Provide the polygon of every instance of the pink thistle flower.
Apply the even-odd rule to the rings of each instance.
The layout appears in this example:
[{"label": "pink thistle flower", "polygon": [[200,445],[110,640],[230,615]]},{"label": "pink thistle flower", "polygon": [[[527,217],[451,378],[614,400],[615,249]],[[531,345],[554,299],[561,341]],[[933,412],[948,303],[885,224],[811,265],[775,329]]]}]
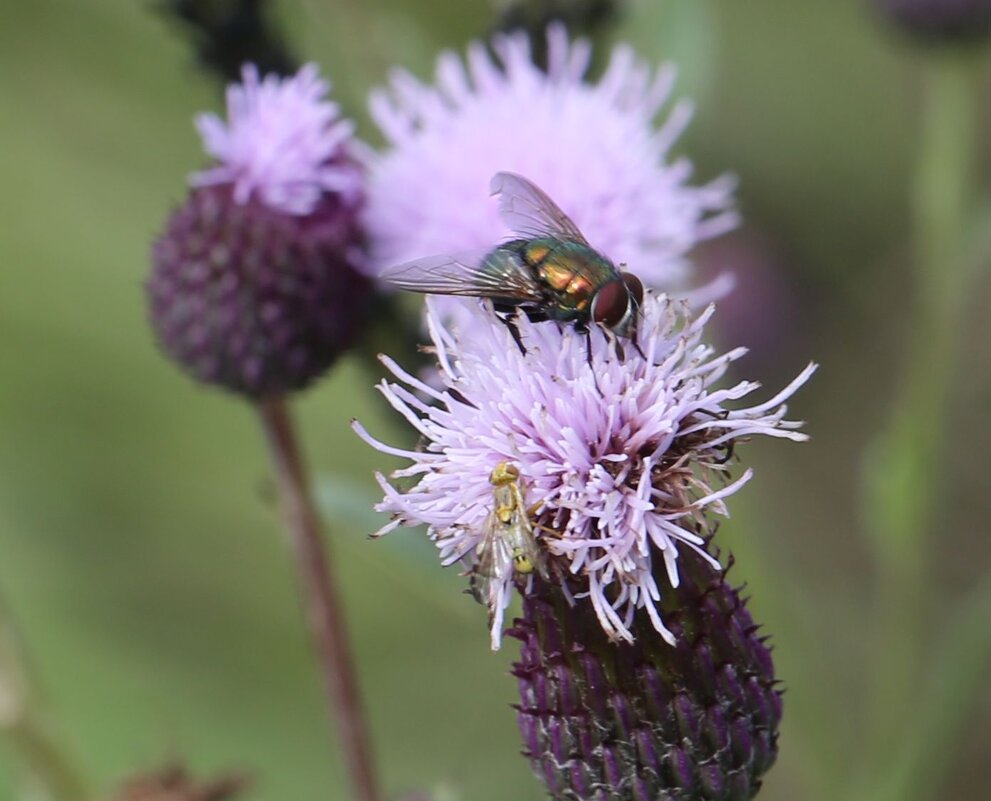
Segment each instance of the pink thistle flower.
[{"label": "pink thistle flower", "polygon": [[[686,303],[647,293],[638,326],[640,354],[627,343],[621,355],[614,340],[593,326],[589,369],[585,337],[571,327],[516,319],[527,353],[521,353],[508,330],[480,303],[486,324],[472,325],[469,342],[445,325],[432,299],[428,301],[428,321],[442,385],[433,389],[384,356],[383,361],[398,380],[378,385],[385,398],[421,435],[425,444],[420,451],[400,450],[379,442],[355,422],[357,433],[380,451],[410,459],[412,464],[391,474],[394,479],[416,482],[403,490],[378,477],[386,497],[377,508],[394,516],[379,534],[407,525],[426,524],[445,566],[459,561],[473,570],[493,506],[492,469],[502,461],[515,465],[547,573],[575,603],[590,603],[608,638],[630,642],[636,611],[644,609],[653,628],[671,643],[675,641],[659,612],[662,591],[652,568],[663,565],[670,586],[679,586],[678,549],[688,547],[719,568],[704,546],[709,514],[728,515],[725,500],[752,478],[749,468],[736,480],[728,478],[733,444],[758,434],[801,441],[800,423],[785,419],[785,402],[815,371],[812,363],[772,398],[748,407],[738,404],[760,386],[748,380],[717,389],[730,364],[746,352],[743,347],[718,355],[701,340],[713,307],[694,317]],[[507,569],[490,604],[492,648],[499,648],[504,611],[521,576]]]},{"label": "pink thistle flower", "polygon": [[510,234],[485,192],[491,175],[502,170],[524,174],[549,194],[574,221],[596,249],[638,275],[646,285],[666,289],[682,287],[689,268],[684,256],[699,241],[725,232],[737,222],[731,207],[732,181],[724,178],[702,186],[689,185],[693,167],[685,159],[671,160],[669,151],[690,120],[692,106],[684,100],[675,104],[659,127],[653,123],[669,100],[675,75],[671,65],[655,70],[637,58],[628,46],[615,47],[603,76],[595,84],[586,80],[592,50],[585,40],[570,42],[562,25],[548,28],[548,65],[546,73],[533,65],[525,35],[505,35],[494,39],[495,61],[481,43],[470,44],[465,64],[453,53],[442,54],[437,63],[435,85],[425,85],[406,71],[395,71],[388,88],[372,94],[370,111],[390,146],[371,160],[365,221],[372,243],[372,265],[379,269],[437,253],[487,250]]},{"label": "pink thistle flower", "polygon": [[340,119],[338,105],[325,98],[330,88],[329,82],[321,78],[316,64],[307,64],[294,77],[282,79],[272,73],[261,79],[256,66],[244,65],[242,84],[230,84],[227,93],[228,123],[213,113],[198,114],[196,121],[206,152],[218,160],[217,165],[192,175],[189,182],[195,187],[231,183],[235,201],[244,205],[254,195],[272,209],[295,215],[310,214],[324,194],[330,191],[352,202],[362,194],[363,180],[359,167],[349,156],[354,125],[350,120]]}]

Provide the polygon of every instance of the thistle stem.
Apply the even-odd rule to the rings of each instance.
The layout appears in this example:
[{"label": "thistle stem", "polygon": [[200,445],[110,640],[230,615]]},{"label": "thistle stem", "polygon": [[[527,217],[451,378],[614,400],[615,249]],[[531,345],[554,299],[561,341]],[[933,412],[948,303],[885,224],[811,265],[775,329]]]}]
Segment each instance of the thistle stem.
[{"label": "thistle stem", "polygon": [[343,612],[323,542],[320,522],[310,495],[306,473],[286,402],[280,398],[260,402],[258,408],[269,449],[285,526],[291,537],[307,620],[322,672],[329,703],[330,716],[337,728],[338,738],[358,801],[379,801],[366,724],[353,665]]},{"label": "thistle stem", "polygon": [[978,105],[978,60],[970,51],[948,49],[930,53],[927,66],[920,151],[913,198],[913,223],[915,243],[915,300],[911,346],[902,390],[888,425],[870,448],[865,479],[866,522],[874,544],[878,574],[876,651],[872,661],[875,668],[868,709],[869,762],[874,772],[889,759],[905,725],[925,655],[929,543],[941,481],[942,442],[950,390],[956,373],[961,317],[970,264],[968,236],[971,220]]},{"label": "thistle stem", "polygon": [[91,797],[87,786],[39,708],[29,675],[28,662],[15,629],[4,606],[0,603],[0,740],[8,743],[26,771],[31,792],[24,794],[50,801],[83,801]]}]

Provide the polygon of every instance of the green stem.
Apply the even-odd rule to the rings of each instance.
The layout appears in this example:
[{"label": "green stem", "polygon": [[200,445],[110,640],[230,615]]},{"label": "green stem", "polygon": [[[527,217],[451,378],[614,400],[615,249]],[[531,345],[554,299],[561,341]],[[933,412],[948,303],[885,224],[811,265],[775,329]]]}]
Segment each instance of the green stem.
[{"label": "green stem", "polygon": [[916,252],[915,297],[911,345],[903,388],[889,423],[870,448],[865,479],[866,522],[873,541],[878,571],[876,651],[872,662],[875,669],[868,707],[868,770],[874,773],[886,765],[907,721],[925,654],[929,549],[928,536],[935,521],[935,505],[941,486],[941,456],[947,405],[957,365],[961,313],[969,269],[969,246],[977,124],[979,64],[972,52],[949,50],[930,53],[927,69],[920,155],[913,205]]},{"label": "green stem", "polygon": [[25,792],[25,797],[38,798],[48,801],[84,801],[91,796],[85,783],[40,709],[29,675],[28,662],[6,608],[0,602],[0,742],[7,743],[25,772],[30,792]]}]

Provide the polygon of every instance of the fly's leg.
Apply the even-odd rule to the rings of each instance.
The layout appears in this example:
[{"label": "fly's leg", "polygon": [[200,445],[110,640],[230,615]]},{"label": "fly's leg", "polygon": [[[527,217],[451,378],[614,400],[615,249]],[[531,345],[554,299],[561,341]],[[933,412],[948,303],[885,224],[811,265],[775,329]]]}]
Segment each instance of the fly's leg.
[{"label": "fly's leg", "polygon": [[522,340],[522,338],[518,327],[515,322],[507,318],[504,322],[509,330],[521,354],[525,356],[527,352]]},{"label": "fly's leg", "polygon": [[515,319],[520,307],[505,302],[493,301],[493,308],[496,313],[497,318],[506,326],[520,351],[521,355],[526,355],[527,351],[523,343],[521,335]]},{"label": "fly's leg", "polygon": [[637,332],[637,328],[634,324],[629,338],[634,348],[638,354],[642,359],[646,360],[646,357],[638,342]]},{"label": "fly's leg", "polygon": [[556,539],[560,539],[564,536],[561,531],[545,525],[533,522],[532,527],[536,530],[553,537]]},{"label": "fly's leg", "polygon": [[518,327],[511,315],[504,315],[500,314],[496,316],[506,327],[509,331],[513,339],[520,351],[521,355],[525,356],[527,352],[526,348],[523,343],[521,335]]},{"label": "fly's leg", "polygon": [[604,394],[598,384],[597,377],[594,369],[592,357],[591,330],[586,324],[580,327],[576,325],[576,329],[584,333],[586,350],[586,360],[593,377],[593,383],[598,394],[604,398]]},{"label": "fly's leg", "polygon": [[[716,448],[723,451],[723,455],[719,458],[715,460],[716,464],[722,465],[731,461],[734,455],[735,440],[731,439]],[[704,409],[698,409],[695,413],[707,415],[715,420],[726,420],[729,413],[726,409],[717,414],[715,414]]]},{"label": "fly's leg", "polygon": [[564,536],[562,532],[551,527],[535,522],[540,510],[544,506],[544,501],[539,501],[534,504],[526,508],[527,517],[530,522],[533,529],[552,535],[558,539]]},{"label": "fly's leg", "polygon": [[625,361],[626,357],[625,350],[619,337],[611,332],[610,331],[611,337],[610,338],[614,345],[617,357],[621,363]]}]

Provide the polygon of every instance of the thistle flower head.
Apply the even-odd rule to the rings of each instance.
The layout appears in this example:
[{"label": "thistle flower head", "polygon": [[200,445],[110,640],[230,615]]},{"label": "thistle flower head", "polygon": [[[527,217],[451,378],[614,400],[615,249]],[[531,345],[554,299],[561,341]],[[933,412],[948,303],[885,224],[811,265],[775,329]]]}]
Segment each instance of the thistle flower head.
[{"label": "thistle flower head", "polygon": [[388,88],[372,94],[371,111],[389,146],[370,163],[368,202],[364,218],[373,241],[372,264],[381,269],[427,255],[491,248],[510,233],[486,194],[490,176],[499,171],[521,172],[547,192],[576,223],[594,247],[639,275],[646,285],[665,289],[680,285],[688,269],[683,256],[698,241],[722,232],[736,223],[731,207],[731,182],[722,179],[703,186],[690,185],[692,166],[684,159],[671,160],[670,149],[687,124],[692,110],[687,102],[676,103],[660,126],[654,123],[671,96],[675,70],[668,66],[655,70],[637,58],[628,46],[616,47],[600,80],[587,80],[591,51],[588,41],[570,41],[562,25],[547,31],[548,61],[546,72],[533,65],[527,39],[523,34],[497,36],[493,41],[494,59],[482,43],[470,44],[465,62],[451,52],[439,57],[434,85],[423,84],[406,71],[396,71]]},{"label": "thistle flower head", "polygon": [[362,170],[351,154],[350,123],[336,119],[336,107],[322,98],[328,86],[310,65],[284,81],[272,75],[260,80],[254,67],[244,68],[244,83],[228,89],[229,125],[210,114],[198,119],[208,151],[220,159],[216,166],[191,177],[193,188],[184,203],[174,211],[152,249],[153,268],[147,284],[151,322],[163,349],[197,379],[255,398],[275,396],[303,387],[326,369],[360,332],[372,285],[359,271],[364,265],[364,235],[357,220],[362,201]]},{"label": "thistle flower head", "polygon": [[[488,324],[472,326],[469,341],[460,340],[428,301],[428,320],[442,381],[441,389],[430,388],[385,358],[397,381],[379,385],[386,399],[422,436],[426,444],[418,451],[400,451],[374,440],[358,425],[358,432],[382,451],[410,458],[413,464],[392,474],[395,479],[414,482],[402,490],[379,477],[386,497],[378,508],[395,516],[382,531],[425,522],[445,564],[461,561],[473,571],[486,546],[498,497],[493,491],[492,470],[505,461],[518,471],[519,503],[546,563],[542,572],[579,604],[589,604],[608,638],[632,642],[634,617],[640,609],[668,643],[675,640],[660,611],[663,592],[678,585],[680,549],[693,549],[715,564],[702,547],[710,514],[726,515],[725,499],[751,478],[749,469],[732,481],[727,472],[734,442],[760,434],[802,441],[798,423],[786,420],[784,401],[811,376],[812,364],[771,399],[747,407],[739,403],[759,387],[749,380],[717,388],[729,365],[746,351],[741,348],[719,355],[701,341],[712,308],[694,318],[685,304],[647,293],[638,326],[639,347],[615,341],[595,325],[587,338],[573,327],[516,320],[526,353],[518,348],[510,331],[481,303],[477,313],[488,317]],[[493,647],[499,646],[503,613],[519,571],[503,570],[490,601]]]},{"label": "thistle flower head", "polygon": [[248,63],[242,70],[242,83],[229,85],[226,96],[228,117],[226,124],[216,113],[202,113],[195,119],[206,152],[218,161],[215,165],[190,177],[193,187],[231,184],[235,202],[245,204],[253,195],[273,209],[296,215],[310,214],[326,192],[336,193],[351,203],[359,197],[362,189],[362,174],[348,153],[354,128],[353,122],[339,118],[338,105],[326,99],[331,84],[320,77],[316,64],[307,64],[294,77],[282,79],[272,73],[261,79],[256,67]]}]

